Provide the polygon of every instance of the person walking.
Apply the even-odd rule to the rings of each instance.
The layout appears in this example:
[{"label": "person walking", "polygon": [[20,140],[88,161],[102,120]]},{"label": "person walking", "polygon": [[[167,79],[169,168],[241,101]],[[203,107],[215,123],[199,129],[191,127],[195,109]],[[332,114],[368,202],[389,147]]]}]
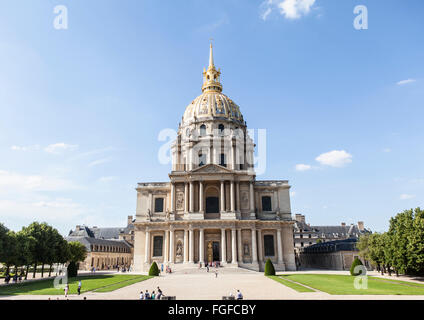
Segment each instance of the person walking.
[{"label": "person walking", "polygon": [[78,287],[77,292],[78,290],[78,295],[82,294],[81,293],[82,282],[83,281],[79,280]]},{"label": "person walking", "polygon": [[150,298],[150,294],[147,289],[145,292],[144,298],[145,300],[149,300]]},{"label": "person walking", "polygon": [[68,295],[69,290],[69,286],[67,283],[64,289],[65,299]]},{"label": "person walking", "polygon": [[161,289],[159,287],[158,285],[157,290],[158,293],[156,299],[159,300],[160,300],[163,294]]},{"label": "person walking", "polygon": [[139,295],[140,300],[144,300],[144,296],[143,291],[140,291],[140,297]]},{"label": "person walking", "polygon": [[207,271],[208,273],[209,271],[209,265],[208,263],[206,267]]},{"label": "person walking", "polygon": [[156,299],[156,296],[155,291],[152,291],[151,299],[154,300]]},{"label": "person walking", "polygon": [[237,290],[237,300],[242,300],[243,298],[243,296],[241,292],[239,291],[241,290]]}]

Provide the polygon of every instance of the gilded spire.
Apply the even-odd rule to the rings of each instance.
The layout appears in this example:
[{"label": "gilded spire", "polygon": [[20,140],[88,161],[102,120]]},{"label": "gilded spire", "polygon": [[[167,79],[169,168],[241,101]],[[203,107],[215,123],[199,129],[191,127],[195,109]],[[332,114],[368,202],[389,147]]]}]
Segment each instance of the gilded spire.
[{"label": "gilded spire", "polygon": [[207,70],[203,70],[203,78],[204,76],[202,90],[203,92],[208,91],[216,91],[221,92],[222,90],[222,86],[220,82],[220,70],[216,70],[215,65],[214,67],[213,51],[213,47],[211,42],[210,44],[209,65]]},{"label": "gilded spire", "polygon": [[214,68],[213,52],[212,41],[210,44],[210,50],[209,61],[209,65],[208,69],[210,68]]}]

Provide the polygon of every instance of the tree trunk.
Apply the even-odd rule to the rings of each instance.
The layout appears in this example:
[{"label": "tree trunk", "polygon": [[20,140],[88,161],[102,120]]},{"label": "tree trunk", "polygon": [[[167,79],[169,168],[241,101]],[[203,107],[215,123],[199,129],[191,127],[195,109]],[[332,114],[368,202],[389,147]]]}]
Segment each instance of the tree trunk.
[{"label": "tree trunk", "polygon": [[51,276],[52,268],[52,264],[50,264],[49,273],[49,278]]},{"label": "tree trunk", "polygon": [[6,267],[6,274],[9,274],[10,270],[10,266],[8,264]]},{"label": "tree trunk", "polygon": [[44,262],[42,262],[41,273],[41,278],[43,278],[44,270]]},{"label": "tree trunk", "polygon": [[27,264],[26,269],[25,278],[23,279],[27,280],[28,273],[29,271],[29,266],[30,268],[29,264]]}]

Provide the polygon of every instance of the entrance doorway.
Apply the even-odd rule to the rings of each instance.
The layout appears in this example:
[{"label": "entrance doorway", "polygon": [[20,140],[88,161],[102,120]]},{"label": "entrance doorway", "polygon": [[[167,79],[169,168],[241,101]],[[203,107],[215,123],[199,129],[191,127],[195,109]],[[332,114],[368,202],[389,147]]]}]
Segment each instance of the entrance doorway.
[{"label": "entrance doorway", "polygon": [[207,247],[208,250],[207,255],[208,263],[217,262],[221,261],[220,260],[220,245],[219,241],[209,241]]},{"label": "entrance doorway", "polygon": [[219,213],[219,198],[217,197],[207,197],[206,200],[206,213]]}]

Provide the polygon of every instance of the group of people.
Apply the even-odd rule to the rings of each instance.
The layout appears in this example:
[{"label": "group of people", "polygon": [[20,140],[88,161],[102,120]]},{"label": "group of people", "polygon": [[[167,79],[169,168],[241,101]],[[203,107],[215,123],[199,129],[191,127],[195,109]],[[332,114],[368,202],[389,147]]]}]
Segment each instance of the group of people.
[{"label": "group of people", "polygon": [[[241,292],[239,292],[241,291],[237,289],[237,292],[235,298],[237,300],[242,300],[243,298],[243,296]],[[230,297],[234,297],[234,295],[231,291],[229,295]]]},{"label": "group of people", "polygon": [[162,291],[158,286],[156,294],[155,291],[152,291],[151,295],[147,289],[146,288],[145,292],[141,291],[140,294],[140,300],[160,300],[162,296],[164,296],[163,292]]},{"label": "group of people", "polygon": [[[79,280],[77,290],[79,296],[81,294],[82,282],[83,281]],[[64,290],[65,298],[67,298],[69,291],[69,284],[66,284]]]},{"label": "group of people", "polygon": [[[165,267],[165,272],[168,273],[172,273],[172,270],[168,265]],[[164,265],[162,262],[161,267],[160,273],[161,272],[163,272],[164,270]]]},{"label": "group of people", "polygon": [[22,274],[18,275],[16,272],[13,277],[11,277],[9,273],[7,273],[5,277],[5,280],[4,280],[6,284],[9,284],[10,280],[12,279],[13,283],[23,282],[22,281]]}]

